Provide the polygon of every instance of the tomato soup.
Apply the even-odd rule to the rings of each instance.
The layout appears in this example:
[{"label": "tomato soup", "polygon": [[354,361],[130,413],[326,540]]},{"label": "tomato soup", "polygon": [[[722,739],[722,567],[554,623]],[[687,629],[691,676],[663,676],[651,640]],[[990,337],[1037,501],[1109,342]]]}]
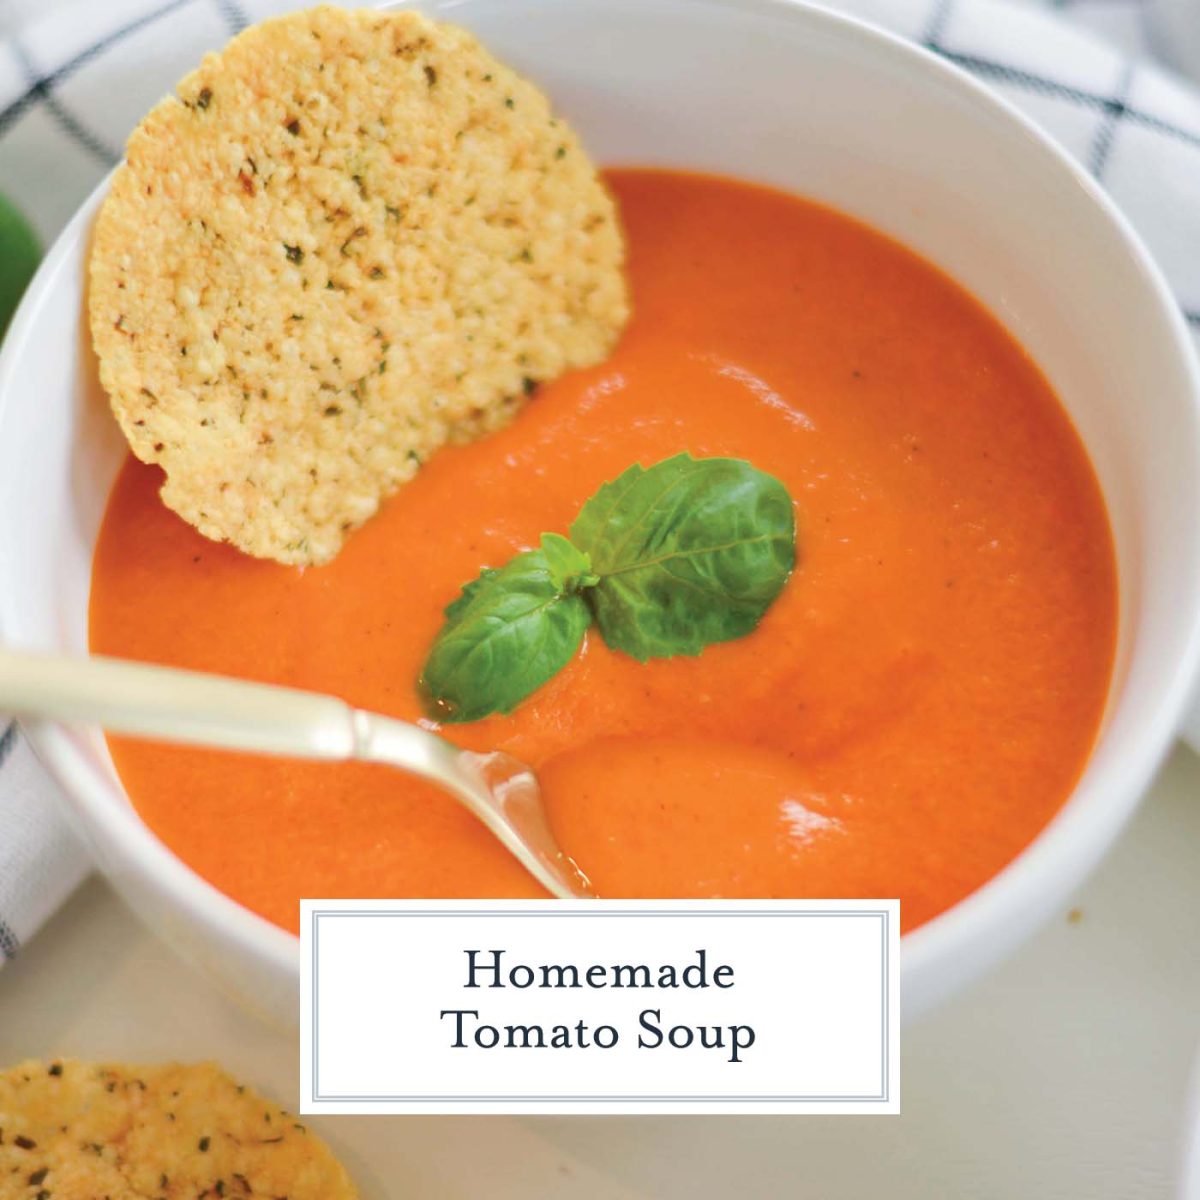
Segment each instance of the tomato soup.
[{"label": "tomato soup", "polygon": [[[422,715],[415,683],[446,606],[483,565],[500,565],[547,531],[566,531],[584,499],[635,461],[648,465],[681,451],[744,458],[785,482],[797,505],[798,569],[754,633],[690,657],[639,663],[609,650],[593,631],[572,663],[511,714],[444,730],[463,746],[505,749],[538,769],[556,834],[606,897],[900,897],[905,928],[921,924],[981,885],[1032,840],[1071,792],[1098,729],[1113,659],[1116,621],[1115,558],[1102,498],[1084,450],[1044,377],[1000,325],[953,282],[898,244],[829,209],[752,185],[681,173],[617,169],[609,174],[627,229],[636,317],[606,365],[541,387],[511,427],[480,442],[443,451],[325,566],[302,571],[252,559],[201,537],[157,501],[158,470],[129,460],[116,481],[96,552],[90,613],[93,650],[331,692],[357,705],[413,720]],[[381,767],[301,763],[112,739],[116,768],[143,819],[178,856],[230,896],[288,929],[297,928],[299,897],[535,897],[541,891],[471,816],[433,788]]]}]

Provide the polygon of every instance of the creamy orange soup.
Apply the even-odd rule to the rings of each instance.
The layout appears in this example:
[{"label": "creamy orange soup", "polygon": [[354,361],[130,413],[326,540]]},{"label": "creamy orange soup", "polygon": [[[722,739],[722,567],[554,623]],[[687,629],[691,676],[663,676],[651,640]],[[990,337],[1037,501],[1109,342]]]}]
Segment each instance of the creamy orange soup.
[{"label": "creamy orange soup", "polygon": [[[543,387],[507,431],[439,454],[327,566],[303,571],[253,559],[202,538],[157,501],[158,470],[127,461],[111,497],[96,553],[90,610],[93,650],[333,692],[357,705],[411,719],[422,715],[415,683],[446,606],[483,565],[500,565],[546,530],[565,532],[585,498],[633,462],[652,463],[678,452],[743,457],[785,482],[797,504],[799,568],[754,634],[686,658],[639,663],[608,650],[593,630],[576,660],[511,715],[444,730],[463,746],[505,749],[538,769],[560,841],[608,897],[901,897],[904,926],[913,929],[982,884],[1030,842],[1063,802],[1080,772],[1099,723],[1112,664],[1116,621],[1114,553],[1101,496],[1082,446],[1044,378],[1002,327],[953,282],[898,244],[826,208],[746,184],[681,173],[619,170],[609,173],[628,233],[636,317],[610,362]],[[536,896],[541,891],[470,815],[432,788],[384,768],[289,762],[112,739],[115,764],[141,816],[176,854],[224,891],[287,929],[297,928],[299,897]]]}]

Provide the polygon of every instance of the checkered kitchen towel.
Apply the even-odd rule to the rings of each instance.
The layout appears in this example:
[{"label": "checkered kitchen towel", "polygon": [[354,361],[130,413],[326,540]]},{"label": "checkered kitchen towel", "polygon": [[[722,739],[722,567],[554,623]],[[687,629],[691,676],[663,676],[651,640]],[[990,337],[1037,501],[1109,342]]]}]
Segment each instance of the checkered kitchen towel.
[{"label": "checkered kitchen towel", "polygon": [[[987,81],[1049,131],[1108,187],[1161,262],[1200,338],[1200,93],[1146,62],[1139,0],[833,0],[850,11],[913,38]],[[297,5],[289,0],[0,0],[0,189],[24,208],[48,243],[118,156],[125,137],[138,118],[196,63],[203,51],[218,46],[245,24]],[[53,787],[15,726],[0,720],[0,961],[10,957],[82,879],[86,858],[58,816]]]}]

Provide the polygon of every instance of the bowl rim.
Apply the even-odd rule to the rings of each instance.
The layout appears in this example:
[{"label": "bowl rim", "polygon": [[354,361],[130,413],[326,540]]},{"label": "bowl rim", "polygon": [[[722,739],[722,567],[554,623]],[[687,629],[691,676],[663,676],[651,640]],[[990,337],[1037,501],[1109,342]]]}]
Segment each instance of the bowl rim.
[{"label": "bowl rim", "polygon": [[[1140,732],[1134,751],[1121,762],[1121,775],[1084,799],[1076,787],[1051,820],[1016,857],[967,896],[903,938],[902,972],[905,979],[924,974],[934,961],[956,957],[967,944],[1001,927],[1001,918],[1019,909],[1021,896],[1048,892],[1065,854],[1085,833],[1097,860],[1134,811],[1148,783],[1176,737],[1200,666],[1200,578],[1191,580],[1198,601],[1186,640],[1164,672],[1154,702],[1139,715]],[[1182,313],[1162,273],[1127,218],[1100,185],[1047,134],[1009,100],[930,49],[861,18],[806,0],[689,0],[696,8],[723,9],[753,15],[776,15],[870,45],[904,68],[934,77],[974,106],[976,112],[1000,118],[1022,135],[1031,152],[1049,160],[1075,183],[1080,203],[1100,209],[1110,236],[1118,241],[1157,302],[1155,316],[1189,381],[1193,417],[1200,417],[1200,364]],[[121,840],[159,890],[173,895],[215,934],[284,972],[299,974],[299,938],[241,905],[188,867],[141,821],[131,803],[119,805],[68,737],[65,727],[48,721],[21,721],[32,745],[73,806]],[[14,387],[24,346],[61,271],[79,257],[86,226],[109,186],[107,174],[64,227],[29,287],[0,350],[0,415]],[[414,7],[453,19],[471,0],[419,0]],[[18,624],[5,591],[0,588],[0,634]]]}]

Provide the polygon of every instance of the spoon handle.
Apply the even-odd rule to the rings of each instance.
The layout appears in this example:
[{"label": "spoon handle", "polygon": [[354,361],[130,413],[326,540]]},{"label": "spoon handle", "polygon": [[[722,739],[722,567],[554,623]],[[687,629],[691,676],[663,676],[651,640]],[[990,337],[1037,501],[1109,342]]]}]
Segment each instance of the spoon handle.
[{"label": "spoon handle", "polygon": [[73,658],[0,649],[0,711],[67,722],[93,722],[115,732],[170,741],[312,759],[343,760],[356,757],[360,745],[352,708],[338,699],[306,691],[97,656]]},{"label": "spoon handle", "polygon": [[593,896],[587,880],[560,850],[546,822],[535,778],[527,768],[503,754],[470,754],[414,724],[355,709],[332,696],[155,665],[97,656],[70,658],[0,648],[0,712],[67,722],[90,722],[114,732],[175,742],[309,759],[366,761],[390,765],[438,783],[477,817],[555,897],[574,898]]}]

